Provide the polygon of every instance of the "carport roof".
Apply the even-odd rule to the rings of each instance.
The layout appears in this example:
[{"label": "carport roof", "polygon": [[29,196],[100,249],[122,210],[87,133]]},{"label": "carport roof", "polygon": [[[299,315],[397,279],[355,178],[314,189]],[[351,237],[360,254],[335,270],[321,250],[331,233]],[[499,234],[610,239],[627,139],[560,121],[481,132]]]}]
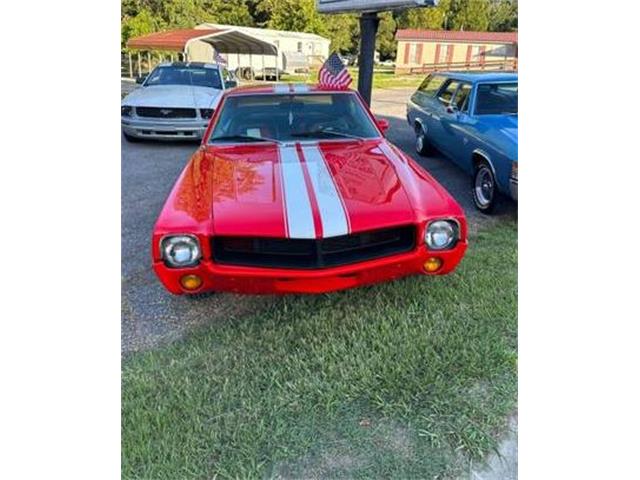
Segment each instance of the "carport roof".
[{"label": "carport roof", "polygon": [[200,40],[210,44],[220,53],[243,53],[277,55],[277,47],[273,44],[246,33],[233,29],[179,29],[154,33],[129,39],[127,46],[132,49],[145,50],[165,50],[185,52],[189,42]]}]

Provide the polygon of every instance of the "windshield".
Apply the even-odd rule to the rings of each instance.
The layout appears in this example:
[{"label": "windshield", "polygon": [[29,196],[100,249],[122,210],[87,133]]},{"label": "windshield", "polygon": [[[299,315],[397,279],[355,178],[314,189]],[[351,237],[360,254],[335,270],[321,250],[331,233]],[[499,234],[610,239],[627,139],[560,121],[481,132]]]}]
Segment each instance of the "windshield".
[{"label": "windshield", "polygon": [[207,87],[218,89],[222,89],[221,79],[217,68],[211,68],[187,66],[162,66],[154,69],[145,83],[145,86],[166,85],[189,85]]},{"label": "windshield", "polygon": [[475,112],[478,115],[493,114],[513,114],[517,115],[518,111],[518,83],[501,83],[499,84],[482,84],[478,85],[477,97],[476,101]]},{"label": "windshield", "polygon": [[379,134],[370,117],[353,93],[311,93],[313,94],[268,95],[263,94],[255,95],[231,96],[226,99],[221,107],[221,111],[210,138],[210,143],[241,141],[250,141],[261,138],[271,140],[282,141],[347,138],[378,138]]}]

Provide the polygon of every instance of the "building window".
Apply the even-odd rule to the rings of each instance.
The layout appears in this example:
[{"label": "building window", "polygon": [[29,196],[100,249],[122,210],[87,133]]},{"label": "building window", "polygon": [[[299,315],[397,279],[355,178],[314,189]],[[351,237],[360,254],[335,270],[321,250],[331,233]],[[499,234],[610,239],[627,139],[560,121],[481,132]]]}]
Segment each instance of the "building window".
[{"label": "building window", "polygon": [[416,59],[417,51],[417,46],[415,43],[411,43],[410,45],[409,43],[409,56],[408,54],[409,59],[409,63],[417,63]]},{"label": "building window", "polygon": [[450,62],[452,59],[453,55],[453,51],[454,45],[448,44],[446,45],[441,45],[437,62],[439,63],[443,63]]},{"label": "building window", "polygon": [[414,54],[412,61],[416,64],[422,64],[422,53],[423,47],[422,43],[418,44],[417,43]]},{"label": "building window", "polygon": [[302,52],[302,44],[303,46],[302,42],[298,42],[297,45],[297,50],[298,52]]}]

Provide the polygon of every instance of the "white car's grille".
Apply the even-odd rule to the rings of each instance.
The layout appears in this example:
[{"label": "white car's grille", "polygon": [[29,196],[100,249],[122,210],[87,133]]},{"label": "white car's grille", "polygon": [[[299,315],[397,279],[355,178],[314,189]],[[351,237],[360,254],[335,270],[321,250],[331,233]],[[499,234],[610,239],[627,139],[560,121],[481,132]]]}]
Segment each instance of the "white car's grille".
[{"label": "white car's grille", "polygon": [[160,118],[196,118],[196,110],[192,108],[173,108],[151,107],[136,107],[136,113],[139,117]]}]

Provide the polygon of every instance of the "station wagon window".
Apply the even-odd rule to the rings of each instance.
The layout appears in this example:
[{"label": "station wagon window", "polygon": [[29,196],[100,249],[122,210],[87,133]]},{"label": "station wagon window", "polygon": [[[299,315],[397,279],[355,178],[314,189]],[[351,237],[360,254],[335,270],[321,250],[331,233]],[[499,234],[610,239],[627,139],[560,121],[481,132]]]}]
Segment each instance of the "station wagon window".
[{"label": "station wagon window", "polygon": [[518,111],[518,83],[501,83],[499,84],[482,84],[478,85],[477,90],[475,112],[476,115],[498,114],[508,114],[517,115]]},{"label": "station wagon window", "polygon": [[471,90],[471,85],[467,83],[461,84],[454,97],[453,103],[459,111],[464,112],[468,110],[468,104],[469,94]]},{"label": "station wagon window", "polygon": [[450,80],[444,87],[440,92],[439,97],[440,101],[444,104],[449,104],[460,83],[459,81],[454,80]]},{"label": "station wagon window", "polygon": [[424,79],[418,90],[425,95],[433,97],[440,88],[445,81],[445,77],[438,75],[430,75]]}]

